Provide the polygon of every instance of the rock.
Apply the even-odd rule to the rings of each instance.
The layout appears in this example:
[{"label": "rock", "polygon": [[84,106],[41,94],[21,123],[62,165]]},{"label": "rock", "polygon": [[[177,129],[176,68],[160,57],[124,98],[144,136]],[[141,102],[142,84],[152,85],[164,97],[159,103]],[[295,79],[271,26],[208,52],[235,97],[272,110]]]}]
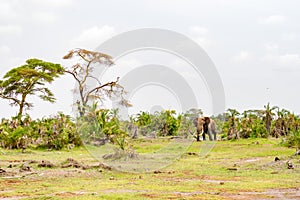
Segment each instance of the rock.
[{"label": "rock", "polygon": [[276,156],[274,160],[276,161],[275,162],[279,161],[281,160],[277,157]]},{"label": "rock", "polygon": [[290,169],[294,169],[294,167],[291,161],[287,161],[287,168]]},{"label": "rock", "polygon": [[220,184],[220,185],[224,185],[225,183],[221,181]]},{"label": "rock", "polygon": [[45,167],[50,168],[54,167],[54,165],[48,161],[46,161],[42,160],[41,163],[38,164],[38,167]]},{"label": "rock", "polygon": [[[38,161],[34,160],[28,160],[27,163],[30,164],[38,163]],[[23,162],[26,162],[24,159]]]},{"label": "rock", "polygon": [[228,169],[226,170],[237,171],[237,168],[233,167],[229,167],[231,168],[226,168]]},{"label": "rock", "polygon": [[294,155],[297,156],[295,155],[300,155],[300,150],[299,150],[297,151],[296,151]]},{"label": "rock", "polygon": [[170,137],[170,139],[182,139],[182,137],[180,136],[174,136]]},{"label": "rock", "polygon": [[154,173],[155,174],[163,173],[161,171],[157,170],[155,170]]},{"label": "rock", "polygon": [[186,153],[189,155],[193,155],[197,156],[198,154],[194,152],[190,152]]},{"label": "rock", "polygon": [[271,174],[278,174],[280,172],[276,171],[272,171],[274,172],[271,172]]},{"label": "rock", "polygon": [[105,159],[109,159],[113,158],[114,154],[106,154],[102,156],[104,160]]},{"label": "rock", "polygon": [[0,168],[0,174],[3,174],[7,172],[5,170]]},{"label": "rock", "polygon": [[107,165],[103,163],[99,163],[99,167],[103,169],[110,170],[112,170],[112,167]]},{"label": "rock", "polygon": [[68,158],[62,165],[61,167],[64,168],[74,167],[77,168],[84,168],[84,166],[75,160],[71,158]]},{"label": "rock", "polygon": [[109,180],[114,180],[115,178],[114,177],[110,177]]},{"label": "rock", "polygon": [[30,166],[24,164],[22,165],[21,166],[19,171],[22,172],[30,172],[31,170]]}]

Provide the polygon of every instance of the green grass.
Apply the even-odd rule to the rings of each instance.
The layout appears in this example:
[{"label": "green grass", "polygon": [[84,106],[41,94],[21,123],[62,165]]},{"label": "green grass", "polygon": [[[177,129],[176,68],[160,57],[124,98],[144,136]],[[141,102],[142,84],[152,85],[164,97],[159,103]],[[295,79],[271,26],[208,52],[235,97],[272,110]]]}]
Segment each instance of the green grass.
[{"label": "green grass", "polygon": [[[68,158],[72,158],[87,165],[94,165],[100,163],[84,148],[76,148],[72,150],[54,151],[28,150],[25,154],[18,150],[8,150],[0,149],[0,169],[16,172],[15,176],[0,176],[0,198],[12,198],[23,197],[27,199],[231,199],[233,195],[247,195],[247,199],[262,197],[262,193],[271,189],[300,188],[299,178],[300,166],[299,156],[292,156],[295,150],[280,146],[280,140],[270,139],[249,139],[236,141],[219,141],[214,143],[214,148],[206,155],[201,155],[201,150],[206,145],[202,142],[193,142],[186,151],[195,153],[191,155],[185,153],[178,157],[171,157],[173,162],[157,172],[139,173],[129,173],[104,169],[90,169],[86,170],[71,168],[60,168],[59,165]],[[134,148],[139,154],[157,152],[169,142],[165,139],[144,140],[140,139],[133,143]],[[37,161],[48,160],[57,166],[53,168],[38,168],[36,163],[30,164],[32,169],[31,173],[17,172],[23,160],[33,160]],[[170,153],[174,151],[183,150],[185,146],[171,145],[163,151]],[[288,159],[294,163],[295,169],[287,169],[285,163]],[[275,155],[282,159],[279,164],[274,162]],[[11,163],[16,165],[12,168],[6,168]],[[246,192],[254,192],[254,197]],[[263,196],[272,197],[272,193]],[[228,168],[235,168],[238,170],[228,170]]]}]

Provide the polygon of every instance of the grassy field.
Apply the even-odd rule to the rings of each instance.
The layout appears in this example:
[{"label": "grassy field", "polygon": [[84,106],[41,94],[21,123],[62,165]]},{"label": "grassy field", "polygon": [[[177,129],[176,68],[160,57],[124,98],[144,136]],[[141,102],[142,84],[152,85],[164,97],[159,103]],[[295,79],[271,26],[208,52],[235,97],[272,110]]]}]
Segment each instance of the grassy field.
[{"label": "grassy field", "polygon": [[[236,141],[218,141],[209,154],[201,157],[201,149],[205,143],[201,142],[193,142],[183,154],[175,159],[171,164],[161,169],[153,170],[146,173],[134,173],[122,172],[112,169],[105,165],[99,165],[99,160],[95,159],[85,148],[76,148],[71,150],[51,151],[27,150],[23,153],[19,150],[8,150],[0,149],[0,199],[133,199],[284,199],[295,199],[300,198],[300,156],[293,156],[296,150],[280,146],[280,139],[248,139]],[[169,142],[167,139],[161,139],[145,140],[141,139],[132,143],[138,154],[156,151]],[[293,169],[288,169],[286,162],[290,160],[293,164]],[[275,157],[279,157],[281,161],[274,162]]]}]

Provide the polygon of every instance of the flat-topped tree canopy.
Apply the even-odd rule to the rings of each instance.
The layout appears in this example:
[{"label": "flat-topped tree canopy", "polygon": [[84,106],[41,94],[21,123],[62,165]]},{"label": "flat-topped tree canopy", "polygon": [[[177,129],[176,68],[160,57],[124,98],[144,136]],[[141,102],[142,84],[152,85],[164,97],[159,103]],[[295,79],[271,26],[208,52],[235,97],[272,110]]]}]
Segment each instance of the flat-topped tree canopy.
[{"label": "flat-topped tree canopy", "polygon": [[60,64],[56,64],[34,58],[32,59],[28,59],[25,64],[19,67],[14,68],[9,71],[4,75],[3,80],[0,80],[0,98],[6,99],[10,101],[12,106],[18,106],[19,110],[17,116],[17,117],[21,118],[25,109],[29,109],[33,107],[33,104],[27,101],[27,97],[31,95],[37,96],[43,100],[53,103],[56,100],[53,93],[45,85],[53,82],[55,78],[59,77],[60,75],[64,74],[64,68]]}]

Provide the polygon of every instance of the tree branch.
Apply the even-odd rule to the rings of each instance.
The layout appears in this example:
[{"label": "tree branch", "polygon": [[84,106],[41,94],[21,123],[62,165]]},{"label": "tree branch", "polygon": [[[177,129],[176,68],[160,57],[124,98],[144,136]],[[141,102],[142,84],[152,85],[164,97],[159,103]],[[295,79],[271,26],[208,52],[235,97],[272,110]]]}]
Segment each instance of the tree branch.
[{"label": "tree branch", "polygon": [[90,96],[93,92],[98,91],[101,89],[103,89],[103,88],[108,86],[112,87],[117,86],[120,88],[120,87],[124,88],[123,87],[117,84],[119,80],[119,76],[116,81],[109,82],[105,84],[99,86],[91,90],[87,93],[87,99],[89,95]]},{"label": "tree branch", "polygon": [[17,99],[12,97],[1,95],[3,94],[0,94],[0,98],[1,98],[14,101],[16,104],[20,105],[20,101]]}]

